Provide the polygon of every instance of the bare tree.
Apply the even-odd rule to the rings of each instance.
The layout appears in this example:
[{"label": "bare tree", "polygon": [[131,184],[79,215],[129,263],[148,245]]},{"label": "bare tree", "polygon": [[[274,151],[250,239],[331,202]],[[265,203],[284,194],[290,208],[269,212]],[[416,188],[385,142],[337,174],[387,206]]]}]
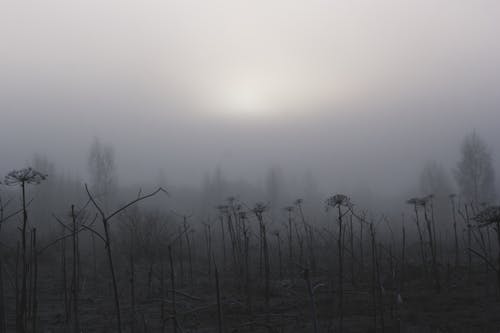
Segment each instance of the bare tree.
[{"label": "bare tree", "polygon": [[276,220],[277,216],[276,211],[283,196],[284,192],[283,188],[284,184],[284,178],[282,169],[278,166],[274,166],[269,169],[266,178],[266,185],[267,199],[270,203],[269,208],[270,217],[272,221]]},{"label": "bare tree", "polygon": [[495,178],[494,169],[492,163],[492,157],[489,148],[479,136],[478,136],[475,131],[465,137],[461,147],[461,160],[459,161],[455,170],[455,178],[459,187],[460,193],[463,199],[470,203],[477,205],[486,202],[491,202],[495,197]]},{"label": "bare tree", "polygon": [[91,186],[93,193],[103,201],[105,208],[107,205],[110,194],[112,194],[116,187],[116,170],[114,149],[110,146],[102,143],[98,138],[94,138],[88,157],[88,169],[91,180]]},{"label": "bare tree", "polygon": [[419,180],[421,193],[425,195],[433,194],[438,197],[442,197],[446,199],[447,195],[451,192],[451,184],[449,176],[443,166],[437,162],[433,160],[426,162],[420,174]]},{"label": "bare tree", "polygon": [[33,203],[30,208],[32,212],[30,215],[37,218],[31,220],[31,223],[35,222],[35,225],[40,225],[40,223],[47,225],[49,220],[52,218],[50,210],[46,207],[55,207],[57,204],[56,195],[55,166],[46,156],[39,154],[35,154],[32,159],[32,167],[43,174],[49,176],[51,180],[50,182],[43,182],[33,191],[33,195],[36,199]]}]

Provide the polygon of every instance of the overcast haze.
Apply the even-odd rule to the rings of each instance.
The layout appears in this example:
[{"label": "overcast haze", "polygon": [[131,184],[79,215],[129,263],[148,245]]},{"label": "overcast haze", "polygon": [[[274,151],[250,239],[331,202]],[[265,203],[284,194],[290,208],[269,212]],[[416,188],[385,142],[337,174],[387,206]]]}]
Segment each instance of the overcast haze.
[{"label": "overcast haze", "polygon": [[15,1],[3,0],[0,4],[0,137],[1,173],[22,166],[36,153],[45,154],[60,171],[86,178],[86,158],[93,138],[98,137],[115,148],[120,182],[127,184],[155,181],[160,169],[164,169],[167,180],[175,184],[199,185],[205,172],[212,172],[218,165],[230,178],[261,182],[270,166],[280,165],[289,178],[300,177],[310,170],[325,190],[335,192],[334,186],[401,191],[413,186],[426,160],[437,160],[450,171],[458,160],[460,143],[465,135],[475,129],[492,149],[497,173],[500,169],[500,74],[500,2],[492,0],[344,1],[233,1]]}]

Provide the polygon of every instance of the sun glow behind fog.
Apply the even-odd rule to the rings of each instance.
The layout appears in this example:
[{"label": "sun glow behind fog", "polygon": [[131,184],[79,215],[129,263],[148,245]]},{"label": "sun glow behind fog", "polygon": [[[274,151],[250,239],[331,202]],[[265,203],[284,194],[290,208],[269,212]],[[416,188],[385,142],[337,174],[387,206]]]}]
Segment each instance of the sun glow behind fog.
[{"label": "sun glow behind fog", "polygon": [[[285,112],[289,116],[292,112],[300,114],[316,101],[322,101],[333,95],[331,91],[327,93],[319,89],[304,76],[264,75],[260,77],[250,75],[246,76],[243,75],[230,80],[215,80],[204,89],[202,108],[213,115],[228,118],[238,118],[249,119],[270,118],[282,116]],[[312,83],[305,86],[305,82]]]},{"label": "sun glow behind fog", "polygon": [[272,67],[267,62],[253,61],[247,62],[236,62],[228,68],[224,68],[214,75],[207,77],[207,81],[204,82],[202,90],[206,97],[206,104],[211,110],[213,115],[228,118],[241,118],[245,119],[252,118],[266,118],[277,116],[282,108],[289,102],[290,91],[294,89],[295,81],[284,69],[276,65]]},{"label": "sun glow behind fog", "polygon": [[219,104],[220,104],[219,108],[226,114],[236,116],[266,116],[273,112],[272,104],[265,92],[257,86],[242,84],[228,87],[225,92],[221,93]]}]

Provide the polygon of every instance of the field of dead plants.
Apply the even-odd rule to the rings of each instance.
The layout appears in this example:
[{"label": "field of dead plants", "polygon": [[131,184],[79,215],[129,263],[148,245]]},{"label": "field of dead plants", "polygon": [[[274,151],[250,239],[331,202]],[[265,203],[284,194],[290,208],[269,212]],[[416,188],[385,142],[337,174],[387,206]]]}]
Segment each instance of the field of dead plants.
[{"label": "field of dead plants", "polygon": [[0,332],[325,332],[496,332],[500,329],[499,274],[500,210],[493,206],[478,207],[461,203],[452,195],[448,198],[453,220],[437,224],[435,217],[434,196],[408,199],[407,203],[413,215],[389,223],[386,218],[371,216],[353,204],[353,199],[341,194],[330,197],[324,203],[323,221],[311,223],[303,209],[305,202],[300,199],[281,209],[280,221],[274,221],[270,204],[258,203],[250,207],[233,197],[214,209],[214,218],[151,211],[140,206],[144,200],[168,194],[161,188],[149,193],[140,193],[129,202],[111,209],[103,207],[86,186],[84,204],[69,207],[66,216],[53,215],[58,230],[40,237],[35,228],[30,228],[30,205],[25,196],[26,188],[44,181],[46,177],[30,168],[11,173],[10,181],[20,189],[22,207],[9,213],[2,208],[2,223],[18,224],[2,244]]}]

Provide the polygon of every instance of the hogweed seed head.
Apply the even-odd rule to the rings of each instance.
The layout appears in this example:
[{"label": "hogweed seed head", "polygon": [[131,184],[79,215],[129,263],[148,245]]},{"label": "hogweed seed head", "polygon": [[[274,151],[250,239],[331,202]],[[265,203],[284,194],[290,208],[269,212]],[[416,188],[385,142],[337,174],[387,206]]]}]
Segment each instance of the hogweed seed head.
[{"label": "hogweed seed head", "polygon": [[500,223],[500,206],[488,206],[478,213],[473,219],[481,225],[484,226],[495,223]]},{"label": "hogweed seed head", "polygon": [[255,204],[253,209],[251,210],[256,214],[261,214],[267,210],[267,205],[261,202],[259,202]]},{"label": "hogweed seed head", "polygon": [[351,207],[351,205],[349,197],[345,195],[341,194],[335,194],[327,199],[325,202],[327,211],[329,207],[336,207],[340,206]]},{"label": "hogweed seed head", "polygon": [[416,206],[420,206],[424,207],[426,205],[429,198],[430,197],[419,198],[415,197],[407,200],[406,203],[409,204]]},{"label": "hogweed seed head", "polygon": [[5,184],[11,186],[22,184],[39,184],[48,177],[42,173],[35,170],[30,167],[27,168],[20,169],[18,170],[14,170],[8,173],[5,177]]}]

